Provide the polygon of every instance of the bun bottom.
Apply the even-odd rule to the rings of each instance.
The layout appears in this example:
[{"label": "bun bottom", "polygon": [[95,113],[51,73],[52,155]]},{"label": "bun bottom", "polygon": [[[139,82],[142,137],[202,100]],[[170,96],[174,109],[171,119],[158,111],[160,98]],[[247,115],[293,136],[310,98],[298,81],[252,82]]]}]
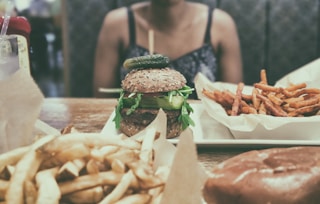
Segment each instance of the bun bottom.
[{"label": "bun bottom", "polygon": [[[146,128],[156,117],[158,113],[159,109],[138,109],[128,116],[125,113],[127,109],[123,109],[121,113],[121,114],[123,118],[120,123],[120,131],[129,137],[134,135]],[[167,133],[166,138],[174,138],[180,135],[182,131],[182,125],[178,120],[179,114],[180,116],[180,111],[163,111],[166,113],[167,117]]]}]

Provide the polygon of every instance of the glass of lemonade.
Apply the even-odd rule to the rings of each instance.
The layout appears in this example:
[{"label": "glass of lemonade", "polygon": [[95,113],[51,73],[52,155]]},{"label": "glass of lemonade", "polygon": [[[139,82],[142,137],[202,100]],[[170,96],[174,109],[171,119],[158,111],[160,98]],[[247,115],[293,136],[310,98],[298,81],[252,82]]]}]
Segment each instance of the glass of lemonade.
[{"label": "glass of lemonade", "polygon": [[13,35],[3,35],[5,36],[0,36],[0,80],[2,80],[8,77],[14,73],[19,69],[19,49],[17,36]]}]

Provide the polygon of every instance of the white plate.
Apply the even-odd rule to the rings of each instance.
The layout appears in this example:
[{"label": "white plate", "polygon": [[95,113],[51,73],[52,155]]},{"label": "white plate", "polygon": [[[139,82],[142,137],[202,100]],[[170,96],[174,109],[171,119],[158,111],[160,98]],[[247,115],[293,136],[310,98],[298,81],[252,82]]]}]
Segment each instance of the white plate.
[{"label": "white plate", "polygon": [[[281,139],[277,140],[273,139],[235,139],[232,135],[228,128],[216,121],[212,118],[204,111],[202,103],[195,103],[190,105],[193,107],[194,111],[191,115],[195,123],[195,127],[190,127],[193,132],[194,140],[195,144],[199,147],[233,147],[250,148],[269,147],[292,146],[299,146],[303,145],[310,146],[316,146],[320,145],[320,140],[287,140]],[[112,120],[114,116],[114,112],[113,112],[104,127],[102,132],[106,132],[109,134],[120,134],[115,128],[115,124]],[[172,139],[167,139],[174,144],[178,143],[179,138]]]}]

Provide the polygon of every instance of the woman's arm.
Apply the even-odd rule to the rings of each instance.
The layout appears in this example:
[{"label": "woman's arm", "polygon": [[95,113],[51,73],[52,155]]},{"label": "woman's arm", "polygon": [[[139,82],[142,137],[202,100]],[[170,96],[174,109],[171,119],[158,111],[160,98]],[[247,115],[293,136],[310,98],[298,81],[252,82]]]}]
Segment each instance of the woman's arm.
[{"label": "woman's arm", "polygon": [[217,41],[213,44],[219,45],[215,48],[218,52],[219,60],[219,65],[221,72],[221,80],[227,82],[233,83],[237,83],[243,81],[242,60],[240,44],[236,26],[231,16],[222,10],[216,9],[213,16],[212,34],[212,38]]},{"label": "woman's arm", "polygon": [[124,35],[123,33],[125,32],[127,23],[126,22],[127,15],[125,9],[122,8],[109,12],[106,16],[99,34],[97,42],[95,57],[94,78],[93,82],[94,92],[94,97],[115,97],[117,94],[111,94],[101,93],[97,90],[100,88],[120,88],[120,79],[118,67],[119,65]]}]

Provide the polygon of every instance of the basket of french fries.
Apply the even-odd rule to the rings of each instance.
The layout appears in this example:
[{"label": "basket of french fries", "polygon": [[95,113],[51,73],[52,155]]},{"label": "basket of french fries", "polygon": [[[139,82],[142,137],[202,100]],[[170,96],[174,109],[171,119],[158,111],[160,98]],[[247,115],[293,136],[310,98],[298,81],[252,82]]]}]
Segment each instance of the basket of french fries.
[{"label": "basket of french fries", "polygon": [[134,138],[118,135],[109,136],[105,133],[84,133],[78,132],[72,128],[65,128],[61,135],[53,134],[39,137],[33,144],[13,149],[0,155],[0,201],[7,203],[37,203],[41,204],[60,203],[126,203],[130,204],[139,203],[201,203],[201,188],[206,178],[204,173],[197,162],[196,149],[190,132],[184,132],[181,140],[176,147],[165,139],[166,130],[160,129],[167,126],[162,124],[166,116],[164,112],[160,111],[156,120]]},{"label": "basket of french fries", "polygon": [[230,131],[235,139],[243,139],[302,140],[320,140],[318,133],[320,130],[320,86],[318,77],[319,73],[320,60],[317,60],[285,76],[274,85],[269,85],[266,70],[262,69],[260,73],[260,78],[252,86],[248,86],[243,83],[234,84],[219,82],[211,82],[202,74],[197,75],[195,82],[198,95],[211,119],[220,123],[227,127]]}]

